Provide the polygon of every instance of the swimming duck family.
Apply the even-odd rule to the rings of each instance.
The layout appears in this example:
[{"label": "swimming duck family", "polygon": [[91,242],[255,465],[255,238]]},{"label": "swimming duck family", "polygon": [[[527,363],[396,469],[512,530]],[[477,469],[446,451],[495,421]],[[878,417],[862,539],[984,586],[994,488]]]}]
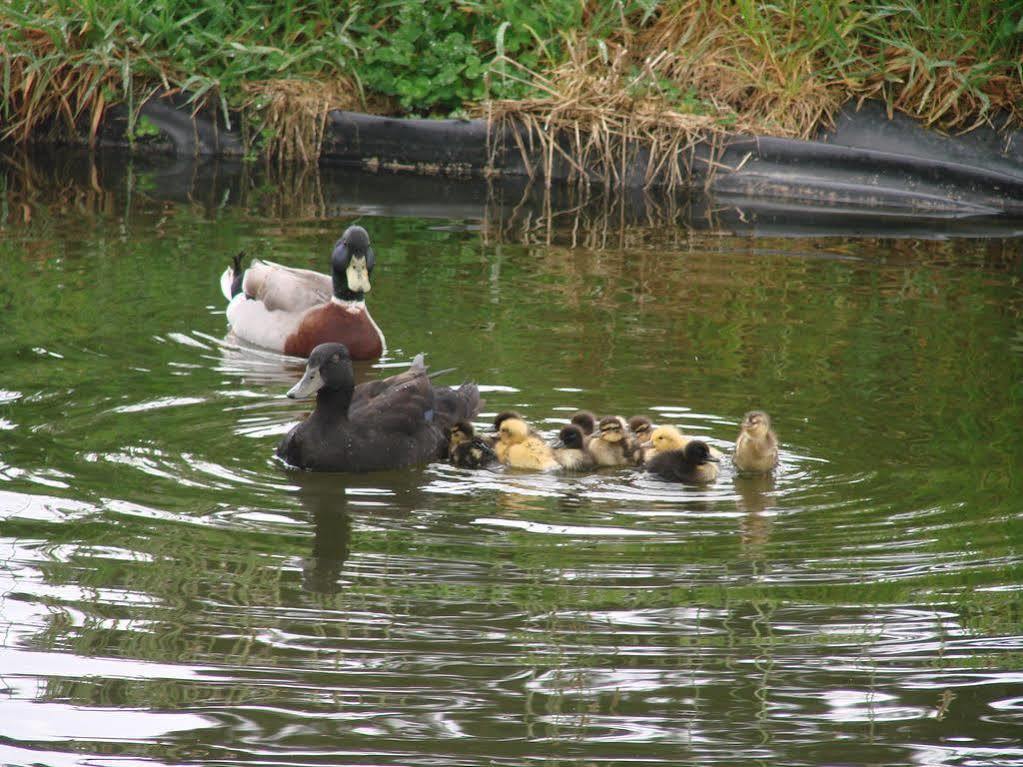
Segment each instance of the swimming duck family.
[{"label": "swimming duck family", "polygon": [[308,357],[317,345],[330,342],[344,343],[352,360],[375,359],[381,355],[385,346],[384,336],[370,315],[364,297],[371,289],[370,279],[375,263],[375,256],[365,229],[360,226],[349,226],[335,245],[331,258],[331,275],[285,266],[255,258],[246,270],[241,267],[242,254],[237,255],[220,280],[222,291],[229,302],[226,315],[233,334],[246,342],[292,356]]},{"label": "swimming duck family", "polygon": [[315,471],[362,472],[406,467],[439,459],[445,454],[448,440],[446,432],[453,423],[470,420],[479,410],[481,403],[476,384],[466,383],[456,389],[433,386],[421,355],[417,356],[408,370],[393,377],[356,386],[350,353],[342,343],[319,344],[310,353],[303,378],[288,391],[287,397],[299,399],[316,396],[315,409],[307,419],[293,428],[278,444],[276,455],[292,466]]}]

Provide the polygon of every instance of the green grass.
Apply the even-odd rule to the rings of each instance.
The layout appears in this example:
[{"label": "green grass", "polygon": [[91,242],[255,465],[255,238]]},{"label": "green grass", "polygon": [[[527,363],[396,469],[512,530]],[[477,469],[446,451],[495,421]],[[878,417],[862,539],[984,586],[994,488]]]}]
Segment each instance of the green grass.
[{"label": "green grass", "polygon": [[[267,151],[282,153],[290,121],[311,120],[333,106],[396,114],[445,115],[481,111],[487,101],[521,102],[527,112],[554,108],[544,99],[560,97],[566,78],[603,72],[617,62],[623,92],[613,108],[626,109],[639,101],[660,108],[711,116],[723,127],[805,137],[850,99],[883,98],[892,110],[900,110],[948,130],[966,130],[1003,111],[1019,125],[1023,100],[1023,0],[917,0],[776,0],[770,4],[746,0],[477,0],[454,5],[442,0],[394,0],[365,4],[343,0],[230,0],[218,5],[192,0],[137,3],[126,0],[13,0],[0,6],[0,42],[3,132],[21,140],[53,126],[91,135],[108,105],[121,102],[134,109],[157,89],[182,89],[198,104],[213,105],[227,118],[240,111],[254,141]],[[314,159],[316,150],[297,137],[287,153]],[[592,81],[605,89],[609,79],[596,76]]]}]

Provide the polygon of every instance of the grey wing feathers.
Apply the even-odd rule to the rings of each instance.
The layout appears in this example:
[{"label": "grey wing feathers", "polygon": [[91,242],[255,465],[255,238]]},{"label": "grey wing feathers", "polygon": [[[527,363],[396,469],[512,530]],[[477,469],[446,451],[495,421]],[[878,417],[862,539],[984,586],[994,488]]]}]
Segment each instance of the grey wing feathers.
[{"label": "grey wing feathers", "polygon": [[261,301],[268,310],[301,311],[329,302],[333,294],[333,282],[330,276],[309,270],[283,266],[272,262],[254,259],[244,275],[242,288],[247,296]]}]

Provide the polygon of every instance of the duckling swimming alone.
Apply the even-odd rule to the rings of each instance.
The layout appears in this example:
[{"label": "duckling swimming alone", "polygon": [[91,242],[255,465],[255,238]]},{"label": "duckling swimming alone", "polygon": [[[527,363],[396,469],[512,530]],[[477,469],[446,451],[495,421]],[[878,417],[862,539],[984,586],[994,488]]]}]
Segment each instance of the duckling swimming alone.
[{"label": "duckling swimming alone", "polygon": [[335,245],[331,260],[332,274],[328,275],[305,269],[288,267],[254,258],[247,270],[241,268],[242,253],[235,257],[232,264],[221,276],[221,289],[229,303],[225,313],[233,334],[249,343],[289,355],[307,357],[318,344],[329,342],[344,343],[352,359],[374,359],[380,356],[385,345],[383,334],[370,315],[365,303],[365,294],[370,291],[370,277],[376,260],[365,228],[354,225],[349,227]]},{"label": "duckling swimming alone", "polygon": [[600,420],[596,432],[586,443],[586,448],[598,466],[618,466],[627,465],[633,462],[633,447],[630,442],[627,432],[627,425],[622,417],[613,416],[606,416]]},{"label": "duckling swimming alone", "polygon": [[562,428],[559,434],[559,444],[555,445],[553,450],[555,459],[563,469],[571,471],[581,471],[593,468],[595,464],[594,458],[585,448],[585,436],[583,430],[577,425],[571,424]]},{"label": "duckling swimming alone", "polygon": [[275,454],[292,466],[309,470],[362,472],[398,468],[429,462],[442,456],[447,441],[444,430],[456,421],[469,419],[477,413],[481,403],[476,384],[466,383],[456,390],[445,387],[434,388],[421,356],[417,357],[408,371],[380,382],[356,387],[350,355],[342,343],[318,345],[309,356],[304,377],[287,392],[290,398],[316,397],[316,408],[305,421],[295,426],[279,443]]},{"label": "duckling swimming alone", "polygon": [[699,440],[690,440],[684,449],[660,452],[644,465],[646,470],[662,479],[690,484],[706,484],[714,482],[718,475],[718,459],[711,455],[709,445]]},{"label": "duckling swimming alone", "polygon": [[471,422],[463,420],[455,423],[447,430],[448,438],[448,459],[453,465],[461,468],[476,469],[483,468],[498,461],[494,451],[485,439],[477,435]]},{"label": "duckling swimming alone", "polygon": [[501,424],[499,432],[499,440],[495,447],[495,452],[504,464],[516,468],[546,471],[559,468],[558,463],[551,448],[538,436],[532,433],[525,421],[519,418],[506,418]]},{"label": "duckling swimming alone", "polygon": [[778,440],[771,426],[770,416],[762,411],[751,411],[745,415],[736,443],[735,452],[731,460],[738,471],[748,473],[766,473],[772,471],[778,464]]}]

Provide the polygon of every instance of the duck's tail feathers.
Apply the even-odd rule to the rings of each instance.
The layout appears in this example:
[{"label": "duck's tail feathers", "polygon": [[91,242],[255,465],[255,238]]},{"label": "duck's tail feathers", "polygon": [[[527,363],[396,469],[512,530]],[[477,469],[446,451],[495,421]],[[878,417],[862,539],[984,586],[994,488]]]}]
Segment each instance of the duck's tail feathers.
[{"label": "duck's tail feathers", "polygon": [[242,267],[242,261],[245,256],[245,251],[239,251],[236,255],[232,257],[232,264],[222,274],[220,278],[220,285],[223,294],[228,301],[232,300],[235,296],[242,292],[244,271]]},{"label": "duck's tail feathers", "polygon": [[419,372],[426,372],[425,358],[424,353],[420,352],[414,358],[409,368],[410,371]]},{"label": "duck's tail feathers", "polygon": [[455,371],[457,368],[454,367],[428,373],[428,378],[433,379],[445,374]]},{"label": "duck's tail feathers", "polygon": [[436,416],[441,426],[445,427],[461,420],[470,420],[476,416],[485,403],[481,398],[477,385],[472,382],[465,382],[456,390],[449,387],[442,387],[435,389],[435,404]]}]

